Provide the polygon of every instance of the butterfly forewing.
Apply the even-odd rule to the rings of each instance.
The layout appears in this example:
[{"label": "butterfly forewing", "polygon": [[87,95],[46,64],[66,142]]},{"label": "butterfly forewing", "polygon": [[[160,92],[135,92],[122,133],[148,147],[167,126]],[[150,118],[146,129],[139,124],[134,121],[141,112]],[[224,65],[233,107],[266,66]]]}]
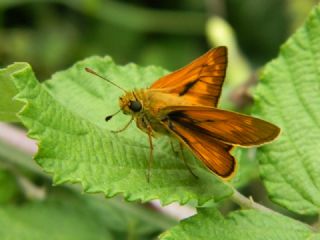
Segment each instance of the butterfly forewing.
[{"label": "butterfly forewing", "polygon": [[217,141],[233,145],[250,146],[260,145],[273,140],[278,136],[280,129],[276,126],[263,120],[249,116],[244,115],[237,113],[214,108],[202,106],[180,106],[172,107],[172,106],[165,109],[169,112],[168,117],[171,121],[176,122],[197,133],[212,137]]},{"label": "butterfly forewing", "polygon": [[156,81],[150,88],[153,89],[162,89],[167,92],[171,93],[192,104],[211,106],[217,106],[226,72],[227,62],[227,47],[219,47],[209,51],[185,67],[163,77]]}]

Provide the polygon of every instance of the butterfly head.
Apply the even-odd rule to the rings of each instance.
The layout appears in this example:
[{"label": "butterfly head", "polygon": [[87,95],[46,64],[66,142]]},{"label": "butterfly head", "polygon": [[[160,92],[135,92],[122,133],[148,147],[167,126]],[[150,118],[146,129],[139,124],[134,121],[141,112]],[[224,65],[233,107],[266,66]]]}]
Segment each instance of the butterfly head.
[{"label": "butterfly head", "polygon": [[129,92],[119,98],[119,104],[124,114],[129,114],[133,115],[138,113],[142,111],[143,107],[141,100],[139,100],[134,92]]}]

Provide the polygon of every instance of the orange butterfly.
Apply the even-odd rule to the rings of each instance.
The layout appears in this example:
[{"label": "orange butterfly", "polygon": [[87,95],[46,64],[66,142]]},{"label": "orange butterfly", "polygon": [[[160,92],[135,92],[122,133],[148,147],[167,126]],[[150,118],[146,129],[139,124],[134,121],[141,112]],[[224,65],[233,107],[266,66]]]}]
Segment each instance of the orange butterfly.
[{"label": "orange butterfly", "polygon": [[[260,145],[274,140],[279,134],[280,128],[270,123],[260,119],[229,111],[217,109],[217,106],[226,72],[227,62],[227,47],[218,47],[209,51],[186,66],[159,79],[147,89],[139,89],[128,92],[115,84],[110,82],[126,92],[119,100],[120,109],[124,113],[132,116],[130,122],[122,129],[116,132],[125,130],[134,119],[137,127],[148,134],[150,146],[150,156],[148,178],[150,178],[150,171],[153,158],[153,147],[152,138],[159,134],[169,135],[179,140],[181,146],[186,146],[214,173],[224,179],[229,179],[235,173],[236,161],[230,152],[233,146],[242,146],[246,147]],[[86,68],[88,72],[100,76],[91,69]],[[106,120],[110,120],[113,115],[107,116]]]}]

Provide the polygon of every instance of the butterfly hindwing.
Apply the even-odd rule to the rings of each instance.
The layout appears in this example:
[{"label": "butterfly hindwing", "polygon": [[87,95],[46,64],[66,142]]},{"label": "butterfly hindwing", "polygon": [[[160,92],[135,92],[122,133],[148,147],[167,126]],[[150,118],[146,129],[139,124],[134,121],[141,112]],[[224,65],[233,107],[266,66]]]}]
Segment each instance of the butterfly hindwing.
[{"label": "butterfly hindwing", "polygon": [[212,49],[186,66],[157,80],[150,88],[153,89],[161,89],[166,92],[173,94],[180,97],[190,103],[199,105],[212,106],[216,107],[219,99],[226,72],[227,62],[227,47],[217,47],[219,48]]},{"label": "butterfly hindwing", "polygon": [[168,122],[164,122],[168,130],[195,154],[208,168],[219,176],[225,179],[231,178],[235,172],[236,168],[236,162],[233,156],[229,153],[233,146],[217,141],[212,137],[202,133],[190,129],[177,121],[166,121]]}]

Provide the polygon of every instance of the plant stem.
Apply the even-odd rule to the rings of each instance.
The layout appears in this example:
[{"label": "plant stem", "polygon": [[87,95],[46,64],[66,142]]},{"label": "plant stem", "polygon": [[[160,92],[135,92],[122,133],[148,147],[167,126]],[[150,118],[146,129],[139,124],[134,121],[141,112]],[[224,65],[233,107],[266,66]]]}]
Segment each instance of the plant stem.
[{"label": "plant stem", "polygon": [[[232,187],[234,192],[232,196],[231,195],[231,200],[242,208],[245,209],[254,209],[262,212],[276,214],[284,217],[286,216],[282,214],[264,206],[258,203],[254,202],[254,200],[253,199],[249,197],[249,198],[245,196],[238,191]],[[303,224],[307,227],[312,231],[315,232],[319,232],[319,225],[320,220],[312,226],[309,225],[299,220],[296,221],[298,221],[302,224]]]},{"label": "plant stem", "polygon": [[279,214],[281,213],[276,212],[271,209],[264,206],[258,203],[254,202],[255,201],[251,198],[248,198],[243,195],[238,191],[235,189],[233,189],[234,192],[232,196],[231,195],[231,200],[240,206],[245,209],[255,209],[263,212]]}]

